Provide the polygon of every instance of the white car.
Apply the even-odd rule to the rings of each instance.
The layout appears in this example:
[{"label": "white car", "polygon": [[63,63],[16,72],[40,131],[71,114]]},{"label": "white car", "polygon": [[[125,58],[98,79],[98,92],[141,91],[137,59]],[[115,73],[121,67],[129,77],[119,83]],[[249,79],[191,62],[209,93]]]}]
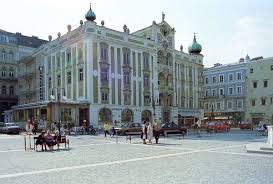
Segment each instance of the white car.
[{"label": "white car", "polygon": [[8,133],[19,134],[20,132],[20,127],[18,126],[14,123],[1,123],[0,126],[0,132],[3,133],[10,134]]}]

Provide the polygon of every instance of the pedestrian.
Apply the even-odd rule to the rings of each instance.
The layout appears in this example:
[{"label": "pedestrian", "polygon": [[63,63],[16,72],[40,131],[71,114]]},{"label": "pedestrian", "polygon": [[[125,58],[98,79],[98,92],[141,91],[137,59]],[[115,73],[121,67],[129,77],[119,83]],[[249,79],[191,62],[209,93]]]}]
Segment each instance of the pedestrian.
[{"label": "pedestrian", "polygon": [[147,128],[147,135],[148,143],[152,144],[153,134],[153,124],[150,122]]},{"label": "pedestrian", "polygon": [[156,140],[156,144],[158,144],[158,142],[160,135],[160,128],[157,122],[155,121],[154,120],[153,128],[155,140]]},{"label": "pedestrian", "polygon": [[35,118],[34,123],[33,134],[34,132],[35,136],[38,131],[38,123],[36,119]]},{"label": "pedestrian", "polygon": [[107,133],[110,137],[111,136],[110,132],[109,134],[110,126],[106,121],[103,127],[105,135],[106,138]]},{"label": "pedestrian", "polygon": [[146,121],[144,120],[142,124],[141,133],[142,131],[141,138],[143,140],[143,144],[146,144],[147,134],[147,130]]},{"label": "pedestrian", "polygon": [[112,129],[112,136],[113,138],[116,134],[115,126],[113,126]]}]

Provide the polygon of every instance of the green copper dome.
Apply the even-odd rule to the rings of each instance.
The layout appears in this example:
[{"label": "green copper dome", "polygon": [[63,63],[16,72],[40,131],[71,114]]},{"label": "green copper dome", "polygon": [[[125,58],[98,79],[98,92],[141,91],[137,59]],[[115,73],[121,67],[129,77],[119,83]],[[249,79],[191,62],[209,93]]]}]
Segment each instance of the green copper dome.
[{"label": "green copper dome", "polygon": [[95,14],[92,10],[91,7],[91,2],[90,4],[90,8],[88,12],[87,12],[85,16],[86,20],[90,21],[94,21],[96,19],[96,15]]},{"label": "green copper dome", "polygon": [[202,50],[202,46],[198,43],[197,43],[195,34],[194,32],[194,37],[193,42],[189,45],[188,50],[190,54],[200,54],[200,53]]}]

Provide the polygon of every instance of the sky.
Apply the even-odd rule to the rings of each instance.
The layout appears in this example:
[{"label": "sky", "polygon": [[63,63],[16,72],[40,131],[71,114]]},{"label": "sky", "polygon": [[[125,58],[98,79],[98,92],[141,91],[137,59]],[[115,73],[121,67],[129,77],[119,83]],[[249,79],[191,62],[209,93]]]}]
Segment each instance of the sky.
[{"label": "sky", "polygon": [[213,66],[214,63],[223,63],[221,64],[236,62],[241,58],[248,54],[251,58],[260,56],[269,57],[273,56],[273,0],[166,0],[90,0],[6,0],[2,0],[1,4],[0,19],[0,29],[12,32],[20,32],[25,35],[31,36],[34,35],[47,40],[49,34],[56,38],[59,31],[64,35],[67,31],[67,25],[70,24],[74,28],[78,27],[80,20],[85,20],[84,15],[89,9],[89,3],[92,2],[92,10],[96,13],[98,25],[103,19],[105,22],[105,26],[109,28],[121,31],[124,24],[126,24],[131,32],[144,28],[152,24],[153,20],[160,23],[162,11],[166,14],[166,21],[176,30],[175,39],[176,50],[179,50],[181,43],[186,51],[193,38],[193,33],[196,33],[197,38],[197,42],[201,44],[203,48],[204,62],[205,67]]}]

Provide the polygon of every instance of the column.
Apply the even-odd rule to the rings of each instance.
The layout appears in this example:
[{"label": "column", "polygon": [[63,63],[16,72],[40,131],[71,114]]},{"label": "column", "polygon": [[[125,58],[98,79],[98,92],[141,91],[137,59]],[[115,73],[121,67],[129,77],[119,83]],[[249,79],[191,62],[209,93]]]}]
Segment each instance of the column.
[{"label": "column", "polygon": [[100,67],[101,56],[100,53],[100,43],[98,40],[97,45],[97,65],[98,69],[97,73],[98,79],[98,104],[101,104],[101,82]]}]

